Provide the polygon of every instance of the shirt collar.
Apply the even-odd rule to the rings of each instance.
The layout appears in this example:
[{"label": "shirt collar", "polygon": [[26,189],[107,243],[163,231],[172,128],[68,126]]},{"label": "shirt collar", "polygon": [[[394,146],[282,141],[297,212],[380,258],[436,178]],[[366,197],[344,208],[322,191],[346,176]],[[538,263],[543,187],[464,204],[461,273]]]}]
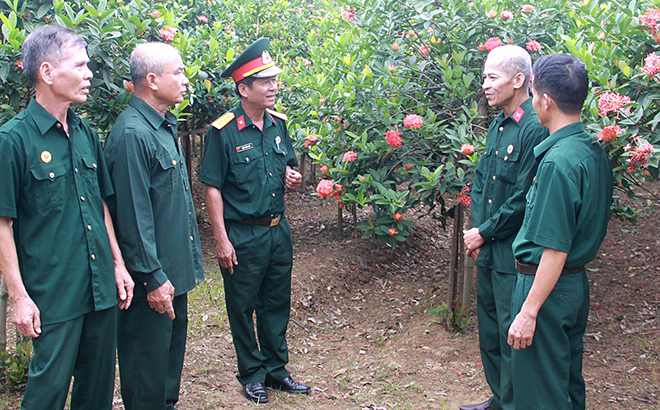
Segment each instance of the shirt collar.
[{"label": "shirt collar", "polygon": [[164,116],[157,111],[143,100],[135,95],[131,95],[129,104],[144,116],[145,118],[154,129],[160,128],[166,120],[171,125],[175,127],[177,122],[175,115],[168,110]]},{"label": "shirt collar", "polygon": [[[497,117],[497,122],[502,123],[507,119],[514,123],[514,124],[519,125],[525,117],[534,111],[532,101],[532,97],[530,97],[526,100],[509,115],[506,117],[504,117],[504,113],[502,111]],[[522,116],[516,121],[513,117],[516,113],[520,108],[523,112]]]},{"label": "shirt collar", "polygon": [[578,134],[582,134],[584,132],[583,127],[581,121],[579,121],[568,125],[558,130],[539,143],[534,149],[534,155],[537,159],[542,156],[554,145],[561,140],[574,135]]},{"label": "shirt collar", "polygon": [[[42,135],[45,135],[58,121],[56,118],[37,102],[35,97],[32,97],[27,109],[28,113],[33,119],[37,127]],[[67,120],[72,127],[76,127],[81,121],[77,114],[70,108],[67,109]]]},{"label": "shirt collar", "polygon": [[[239,118],[243,116],[245,123],[245,127],[241,129],[241,131],[249,128],[250,125],[253,125],[253,122],[245,112],[242,106],[242,102],[234,109],[235,114],[235,118]],[[264,121],[263,128],[264,130],[270,126],[275,124],[270,114],[266,111],[264,111]]]}]

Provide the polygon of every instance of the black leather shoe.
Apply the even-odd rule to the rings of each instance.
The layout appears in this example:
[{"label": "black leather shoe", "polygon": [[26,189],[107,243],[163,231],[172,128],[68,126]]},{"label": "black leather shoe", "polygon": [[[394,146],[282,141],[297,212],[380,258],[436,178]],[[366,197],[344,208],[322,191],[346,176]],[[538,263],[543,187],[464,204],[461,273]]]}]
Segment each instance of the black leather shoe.
[{"label": "black leather shoe", "polygon": [[244,394],[246,398],[258,404],[263,403],[268,403],[269,399],[263,382],[254,382],[252,383],[248,383],[244,385]]},{"label": "black leather shoe", "polygon": [[270,388],[279,390],[290,393],[301,394],[310,394],[310,387],[299,383],[295,381],[290,377],[288,377],[282,380],[276,380],[272,378],[267,377],[265,385]]},{"label": "black leather shoe", "polygon": [[488,405],[488,401],[485,401],[485,402],[474,404],[463,405],[459,407],[459,410],[489,410],[493,408]]}]

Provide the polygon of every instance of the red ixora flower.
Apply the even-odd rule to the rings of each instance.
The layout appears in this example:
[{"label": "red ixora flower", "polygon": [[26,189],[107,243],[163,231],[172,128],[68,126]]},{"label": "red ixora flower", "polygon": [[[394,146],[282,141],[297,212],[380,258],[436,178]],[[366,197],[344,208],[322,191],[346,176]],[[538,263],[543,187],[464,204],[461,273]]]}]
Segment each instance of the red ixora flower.
[{"label": "red ixora flower", "polygon": [[348,6],[348,7],[344,9],[343,7],[341,10],[341,14],[344,19],[350,22],[353,22],[356,18],[357,13],[357,9],[351,6]]},{"label": "red ixora flower", "polygon": [[389,145],[393,147],[398,147],[402,146],[402,141],[400,137],[401,133],[398,129],[396,130],[390,130],[386,131],[386,140]]},{"label": "red ixora flower", "polygon": [[335,193],[334,188],[334,183],[332,180],[326,179],[322,179],[318,184],[316,190],[317,194],[323,198],[327,198]]},{"label": "red ixora flower", "polygon": [[[631,156],[628,158],[627,163],[629,166],[627,171],[632,172],[637,168],[646,168],[648,165],[648,158],[654,151],[653,145],[648,142],[644,142],[633,150],[629,143],[624,149],[626,152],[631,152]],[[630,138],[637,139],[639,138],[635,135]]]},{"label": "red ixora flower", "polygon": [[521,9],[523,11],[531,12],[535,10],[535,7],[533,5],[529,4],[524,4]]},{"label": "red ixora flower", "polygon": [[510,19],[513,18],[513,14],[511,11],[505,10],[506,11],[502,11],[500,15],[503,20],[505,20],[505,21]]},{"label": "red ixora flower", "polygon": [[21,60],[17,60],[14,64],[16,66],[21,69],[23,69],[23,65]]},{"label": "red ixora flower", "polygon": [[394,216],[393,219],[398,222],[399,221],[401,221],[403,217],[401,213],[397,212]]},{"label": "red ixora flower", "polygon": [[163,27],[159,31],[163,40],[166,41],[171,41],[173,40],[177,30],[174,28],[167,26]]},{"label": "red ixora flower", "polygon": [[649,54],[645,59],[645,64],[642,68],[642,71],[646,73],[651,75],[651,79],[656,74],[660,72],[660,57],[654,52]]},{"label": "red ixora flower", "polygon": [[475,149],[475,148],[472,144],[464,143],[461,147],[461,152],[466,155],[471,155],[474,153]]},{"label": "red ixora flower", "polygon": [[429,54],[429,52],[428,48],[424,45],[422,45],[419,49],[420,54],[427,55]]},{"label": "red ixora flower", "polygon": [[320,168],[320,172],[324,174],[327,174],[329,170],[329,167],[326,165],[322,165]]},{"label": "red ixora flower", "polygon": [[458,202],[466,205],[470,205],[471,203],[471,198],[470,193],[469,195],[470,190],[469,186],[465,185],[462,189],[460,193],[458,194],[457,199]]},{"label": "red ixora flower", "polygon": [[484,45],[487,51],[489,52],[498,47],[502,45],[503,45],[502,42],[501,38],[497,37],[492,37],[488,39],[487,39]]},{"label": "red ixora flower", "polygon": [[344,155],[342,159],[342,162],[350,162],[355,161],[355,160],[357,157],[357,153],[353,151],[347,151]]},{"label": "red ixora flower", "polygon": [[304,146],[306,149],[310,149],[309,148],[317,143],[319,136],[317,135],[307,135],[305,139]]},{"label": "red ixora flower", "polygon": [[206,16],[202,15],[198,16],[197,15],[197,19],[201,22],[208,22],[208,18]]},{"label": "red ixora flower", "polygon": [[390,227],[392,228],[389,228],[388,233],[390,236],[394,236],[398,234],[398,232],[394,227]]},{"label": "red ixora flower", "polygon": [[416,114],[409,114],[404,118],[403,123],[404,127],[408,128],[419,129],[424,123],[422,117]]},{"label": "red ixora flower", "polygon": [[[623,96],[618,93],[606,92],[600,95],[598,104],[599,106],[599,115],[604,116],[611,112],[617,112],[623,108],[623,107],[631,102],[631,99],[627,96]],[[630,106],[623,112],[630,113]]]},{"label": "red ixora flower", "polygon": [[652,33],[656,33],[656,27],[660,21],[660,9],[651,8],[646,11],[640,18],[641,23],[647,27]]},{"label": "red ixora flower", "polygon": [[335,200],[340,201],[341,195],[343,195],[344,191],[343,190],[343,186],[340,184],[334,184],[334,187],[335,193],[333,197]]},{"label": "red ixora flower", "polygon": [[153,12],[149,13],[150,16],[155,19],[161,17],[162,15],[163,14],[159,11],[151,11]]},{"label": "red ixora flower", "polygon": [[598,140],[602,142],[610,142],[614,140],[620,133],[621,131],[621,127],[616,125],[609,125],[611,126],[604,127],[598,136]]},{"label": "red ixora flower", "polygon": [[540,43],[538,41],[534,40],[529,40],[527,44],[526,43],[526,47],[529,52],[533,52],[540,51],[542,47]]},{"label": "red ixora flower", "polygon": [[414,164],[410,163],[406,163],[408,164],[405,164],[403,168],[405,169],[403,170],[410,170],[414,168]]}]

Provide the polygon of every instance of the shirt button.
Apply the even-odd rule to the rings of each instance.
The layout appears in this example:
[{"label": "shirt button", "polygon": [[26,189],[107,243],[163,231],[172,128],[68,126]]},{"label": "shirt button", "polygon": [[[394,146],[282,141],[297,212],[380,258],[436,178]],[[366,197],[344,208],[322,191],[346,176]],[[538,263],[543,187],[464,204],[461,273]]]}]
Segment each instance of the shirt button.
[{"label": "shirt button", "polygon": [[275,197],[277,195],[274,193],[272,193],[272,197]]},{"label": "shirt button", "polygon": [[74,171],[77,175],[78,171],[78,168],[74,168]]},{"label": "shirt button", "polygon": [[96,258],[95,254],[91,254],[90,256],[92,260],[95,260]]},{"label": "shirt button", "polygon": [[194,237],[192,236],[190,236],[190,240],[193,241],[194,239]]},{"label": "shirt button", "polygon": [[63,126],[59,123],[57,123],[56,125],[56,129],[57,127],[58,129],[62,127]]},{"label": "shirt button", "polygon": [[504,159],[504,161],[508,161],[508,156],[505,156]]},{"label": "shirt button", "polygon": [[494,203],[493,202],[492,199],[489,199],[488,202],[490,204]]},{"label": "shirt button", "polygon": [[185,189],[187,192],[189,189],[189,187],[186,186]]},{"label": "shirt button", "polygon": [[497,151],[496,150],[495,155],[499,155],[499,151]]},{"label": "shirt button", "polygon": [[49,175],[49,176],[52,180],[55,176],[54,172],[50,172]]},{"label": "shirt button", "polygon": [[146,288],[147,285],[147,282],[143,282],[143,284]]},{"label": "shirt button", "polygon": [[192,214],[190,211],[188,215],[191,216]]},{"label": "shirt button", "polygon": [[267,151],[265,154],[265,156],[268,156],[269,155]]},{"label": "shirt button", "polygon": [[500,132],[504,130],[505,129],[501,126],[499,129]]},{"label": "shirt button", "polygon": [[494,174],[492,178],[494,180],[496,180],[496,176]]},{"label": "shirt button", "polygon": [[246,162],[249,162],[250,160],[250,158],[248,157],[246,157]]},{"label": "shirt button", "polygon": [[269,172],[269,176],[273,177],[272,176],[272,172]]},{"label": "shirt button", "polygon": [[92,230],[92,226],[91,225],[87,225],[87,228],[90,232]]},{"label": "shirt button", "polygon": [[97,164],[95,163],[93,163],[92,166],[95,170],[97,168]]},{"label": "shirt button", "polygon": [[81,196],[80,199],[83,203],[85,200],[84,196]]},{"label": "shirt button", "polygon": [[172,160],[172,165],[176,165],[177,161],[176,160]]}]

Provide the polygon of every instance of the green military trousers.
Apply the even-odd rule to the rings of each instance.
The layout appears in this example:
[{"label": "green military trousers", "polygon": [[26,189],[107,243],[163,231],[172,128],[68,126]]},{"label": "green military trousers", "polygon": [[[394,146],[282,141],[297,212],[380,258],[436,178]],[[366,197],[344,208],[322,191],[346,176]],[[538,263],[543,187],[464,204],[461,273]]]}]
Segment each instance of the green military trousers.
[{"label": "green military trousers", "polygon": [[30,362],[28,382],[21,408],[25,410],[56,410],[64,408],[72,376],[74,380],[71,396],[71,410],[110,410],[112,406],[115,374],[116,307],[103,310],[89,313],[68,321],[42,326],[42,332],[38,338],[33,339],[34,355]]},{"label": "green military trousers", "polygon": [[[238,362],[238,379],[240,383],[264,382],[267,374],[280,381],[290,375],[285,367],[288,362],[288,352],[286,337],[290,311],[292,247],[288,222],[283,218],[276,227],[248,225],[226,220],[226,227],[229,239],[236,252],[238,264],[230,275],[227,269],[221,269],[223,276],[227,311]],[[259,344],[255,337],[253,318],[255,312]]]},{"label": "green military trousers", "polygon": [[150,308],[146,300],[146,289],[136,283],[135,299],[128,310],[121,310],[118,316],[117,347],[122,397],[126,410],[171,410],[178,401],[185,351],[188,319],[187,314],[187,292],[174,298],[173,303],[176,318],[172,321],[167,314],[161,314]]},{"label": "green military trousers", "polygon": [[[583,337],[586,328],[589,309],[589,286],[586,272],[562,275],[538,313],[535,332],[531,346],[518,350],[512,350],[512,371],[515,409],[581,410],[585,409],[585,383],[582,375]],[[518,273],[513,296],[512,312],[519,312],[532,286],[535,276]]]},{"label": "green military trousers", "polygon": [[511,314],[511,298],[516,278],[516,274],[509,274],[478,266],[477,295],[477,303],[479,343],[483,366],[486,378],[493,394],[489,402],[489,406],[496,410],[500,410],[513,403],[513,388],[511,380],[511,348],[507,343],[509,327],[512,321]]}]

